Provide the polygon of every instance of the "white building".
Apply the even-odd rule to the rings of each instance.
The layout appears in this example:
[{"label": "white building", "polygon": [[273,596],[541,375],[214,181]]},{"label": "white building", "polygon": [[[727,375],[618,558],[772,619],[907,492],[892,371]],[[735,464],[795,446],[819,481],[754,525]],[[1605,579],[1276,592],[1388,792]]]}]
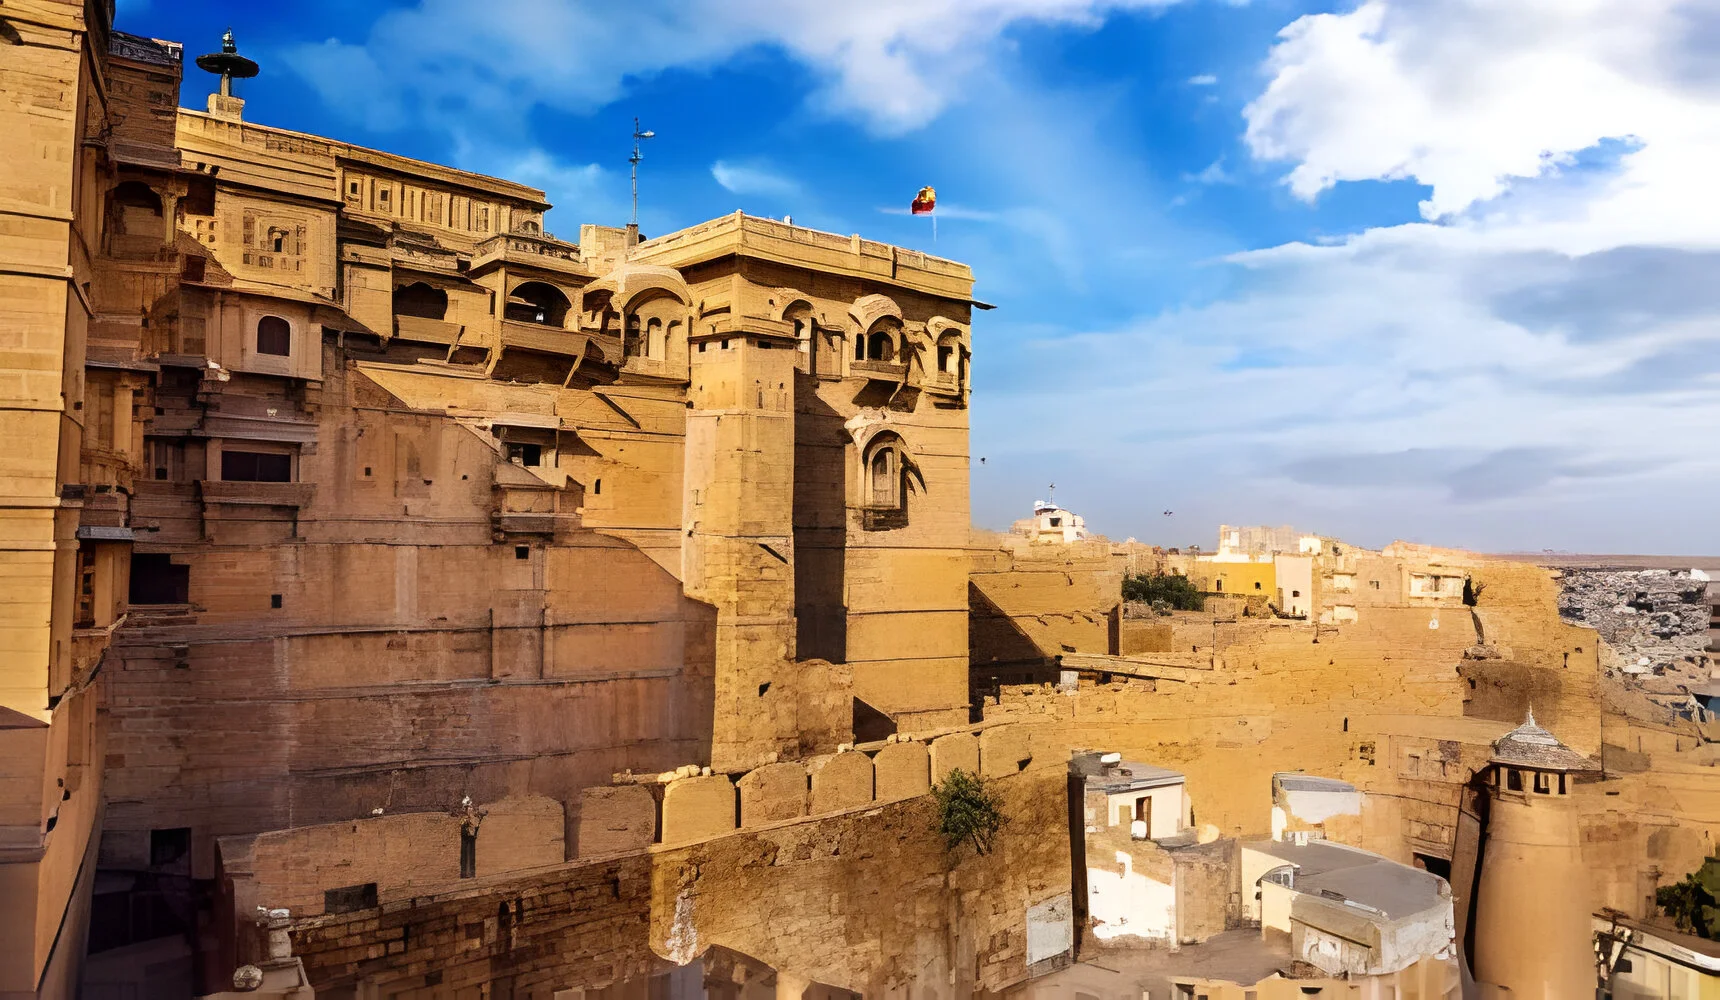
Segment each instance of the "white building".
[{"label": "white building", "polygon": [[1011,529],[1013,533],[1027,536],[1031,541],[1066,544],[1086,540],[1089,536],[1083,518],[1046,500],[1037,500],[1035,504],[1033,517],[1014,522]]}]

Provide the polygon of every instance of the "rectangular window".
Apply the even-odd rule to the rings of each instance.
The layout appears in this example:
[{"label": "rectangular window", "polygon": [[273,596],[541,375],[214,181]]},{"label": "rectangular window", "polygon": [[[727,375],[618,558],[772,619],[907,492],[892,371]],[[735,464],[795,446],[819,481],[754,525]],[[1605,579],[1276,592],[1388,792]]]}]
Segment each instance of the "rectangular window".
[{"label": "rectangular window", "polygon": [[222,480],[233,482],[291,482],[291,455],[281,454],[223,450],[221,466]]},{"label": "rectangular window", "polygon": [[507,457],[509,461],[528,466],[536,467],[542,464],[541,446],[537,444],[521,443],[507,443]]},{"label": "rectangular window", "polygon": [[191,850],[191,828],[180,828],[156,829],[150,831],[150,866],[157,867],[171,865],[186,857]]},{"label": "rectangular window", "polygon": [[463,827],[461,832],[460,853],[460,875],[462,879],[476,877],[476,842],[477,830]]},{"label": "rectangular window", "polygon": [[172,564],[170,555],[163,553],[134,553],[131,560],[129,601],[131,605],[182,604],[188,603],[189,566]]},{"label": "rectangular window", "polygon": [[378,903],[376,882],[325,890],[325,914],[340,914],[376,908]]},{"label": "rectangular window", "polygon": [[1515,769],[1508,769],[1506,773],[1506,784],[1508,790],[1521,792],[1523,789],[1523,785],[1521,772]]}]

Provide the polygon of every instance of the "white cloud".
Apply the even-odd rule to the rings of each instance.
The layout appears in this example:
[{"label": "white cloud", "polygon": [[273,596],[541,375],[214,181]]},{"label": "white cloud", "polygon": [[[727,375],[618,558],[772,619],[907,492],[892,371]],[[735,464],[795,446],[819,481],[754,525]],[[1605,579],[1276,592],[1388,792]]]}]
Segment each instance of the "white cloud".
[{"label": "white cloud", "polygon": [[[1698,512],[1720,484],[1720,458],[1702,445],[1720,420],[1720,201],[1711,194],[1720,166],[1720,72],[1707,57],[1720,37],[1720,6],[1709,0],[1368,0],[1349,13],[1305,17],[1286,28],[1267,62],[1270,82],[1247,110],[1247,142],[1255,156],[1289,163],[1289,187],[1307,199],[1343,181],[1413,179],[1431,187],[1423,222],[1375,228],[1317,245],[1297,243],[1229,256],[1238,284],[1226,299],[1097,334],[1047,338],[1038,354],[1042,384],[975,398],[975,448],[1000,472],[1012,462],[1079,461],[1099,487],[1085,513],[1098,530],[1152,534],[1143,507],[1176,509],[1185,524],[1292,519],[1375,545],[1398,535],[1496,549],[1704,552],[1720,550],[1720,531]],[[1116,459],[1132,453],[1178,475],[1145,484]]]},{"label": "white cloud", "polygon": [[763,166],[729,162],[718,160],[711,165],[710,172],[719,185],[732,193],[743,195],[754,195],[777,198],[794,197],[801,193],[800,185],[792,179],[778,174]]},{"label": "white cloud", "polygon": [[1188,85],[1199,87],[1208,87],[1216,85],[1219,82],[1217,76],[1212,74],[1201,74],[1189,78],[1187,81]]},{"label": "white cloud", "polygon": [[[1248,144],[1257,157],[1294,162],[1288,181],[1295,194],[1310,199],[1339,181],[1412,178],[1433,188],[1422,212],[1428,219],[1450,219],[1469,212],[1491,227],[1519,226],[1518,238],[1588,250],[1652,237],[1700,241],[1720,239],[1720,199],[1711,198],[1712,165],[1720,155],[1720,80],[1707,59],[1720,28],[1720,8],[1705,0],[1369,0],[1350,13],[1304,16],[1285,29],[1269,60],[1272,83],[1246,110]],[[1524,185],[1526,178],[1558,179],[1573,167],[1573,155],[1610,139],[1630,142],[1599,196],[1580,206],[1552,205],[1566,184]],[[1500,201],[1501,194],[1521,191],[1526,198]]]},{"label": "white cloud", "polygon": [[810,68],[821,81],[813,102],[830,112],[857,117],[878,133],[897,133],[924,125],[954,100],[1006,29],[1027,22],[1095,26],[1115,10],[1162,8],[1179,0],[876,0],[866,3],[808,3],[801,0],[636,0],[623,4],[553,0],[420,0],[416,6],[381,14],[360,45],[333,40],[292,50],[290,62],[329,103],[382,129],[427,117],[455,130],[476,117],[493,128],[523,129],[530,108],[537,103],[583,114],[620,98],[630,77],[648,76],[675,67],[699,69],[713,66],[751,47],[775,47]]}]

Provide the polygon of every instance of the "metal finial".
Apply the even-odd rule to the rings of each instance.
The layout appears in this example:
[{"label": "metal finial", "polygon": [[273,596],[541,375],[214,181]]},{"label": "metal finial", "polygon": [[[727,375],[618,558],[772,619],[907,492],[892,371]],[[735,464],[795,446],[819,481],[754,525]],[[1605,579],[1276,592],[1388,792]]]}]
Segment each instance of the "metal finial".
[{"label": "metal finial", "polygon": [[231,27],[223,33],[221,51],[196,57],[196,66],[221,77],[220,93],[224,96],[231,96],[232,80],[236,78],[243,79],[258,76],[259,67],[256,62],[239,54]]}]

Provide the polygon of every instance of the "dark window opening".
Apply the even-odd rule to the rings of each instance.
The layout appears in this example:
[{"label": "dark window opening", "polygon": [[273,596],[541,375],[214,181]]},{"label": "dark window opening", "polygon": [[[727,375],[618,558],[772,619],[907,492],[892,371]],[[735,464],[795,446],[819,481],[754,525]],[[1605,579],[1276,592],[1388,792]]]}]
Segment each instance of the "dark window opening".
[{"label": "dark window opening", "polygon": [[1508,769],[1506,773],[1506,781],[1508,790],[1521,792],[1523,790],[1522,773],[1514,769]]},{"label": "dark window opening", "polygon": [[767,681],[758,685],[758,696],[763,697],[769,690],[772,683]]},{"label": "dark window opening", "polygon": [[1214,585],[1215,592],[1222,592],[1223,586],[1223,581],[1222,578],[1215,580],[1215,587]]},{"label": "dark window opening", "polygon": [[283,595],[279,594],[272,594],[270,600],[272,609],[281,609],[283,606]]},{"label": "dark window opening", "polygon": [[477,831],[469,827],[463,827],[461,831],[460,850],[460,878],[474,878],[476,874],[476,845]]},{"label": "dark window opening", "polygon": [[222,450],[221,477],[223,481],[236,482],[292,482],[291,455],[283,454],[224,450]]},{"label": "dark window opening", "polygon": [[184,827],[179,828],[157,829],[150,831],[150,867],[160,867],[174,864],[187,856],[191,848],[191,829]]},{"label": "dark window opening", "polygon": [[942,373],[949,373],[952,369],[952,365],[954,350],[952,346],[943,345],[938,347],[937,354],[938,371]]},{"label": "dark window opening", "polygon": [[543,282],[526,282],[515,288],[508,297],[504,306],[504,319],[519,322],[562,328],[570,305],[569,300],[558,288]]},{"label": "dark window opening", "polygon": [[527,466],[536,467],[542,465],[542,446],[537,444],[514,442],[506,444],[508,460]]},{"label": "dark window opening", "polygon": [[378,903],[376,882],[325,890],[324,895],[325,914],[340,914],[376,908]]},{"label": "dark window opening", "polygon": [[134,553],[131,559],[129,603],[133,605],[172,604],[188,604],[189,566],[172,564],[170,555],[163,553]]},{"label": "dark window opening", "polygon": [[1261,590],[1262,586],[1261,582],[1257,581],[1254,584],[1254,589]]},{"label": "dark window opening", "polygon": [[285,319],[274,316],[265,316],[258,322],[256,347],[257,353],[278,356],[291,356],[291,326]]},{"label": "dark window opening", "polygon": [[602,491],[602,482],[601,478],[594,479],[593,495],[601,495]]},{"label": "dark window opening", "polygon": [[1049,527],[1061,527],[1061,518],[1049,518]]},{"label": "dark window opening", "polygon": [[1414,866],[1449,881],[1451,870],[1451,861],[1440,857],[1421,853],[1413,853]]},{"label": "dark window opening", "polygon": [[441,289],[434,288],[422,281],[396,289],[393,299],[393,310],[395,315],[440,320],[445,318],[448,301],[447,293]]},{"label": "dark window opening", "polygon": [[1548,775],[1543,772],[1534,772],[1533,787],[1535,792],[1541,794],[1550,794],[1551,788]]},{"label": "dark window opening", "polygon": [[515,558],[518,560],[525,560],[529,558],[530,554],[530,550],[529,546],[521,545],[515,547]]},{"label": "dark window opening", "polygon": [[1301,595],[1299,590],[1292,590],[1292,598],[1299,598]]},{"label": "dark window opening", "polygon": [[872,334],[866,339],[866,356],[868,360],[883,362],[894,362],[896,352],[894,340],[888,332],[880,331]]}]

